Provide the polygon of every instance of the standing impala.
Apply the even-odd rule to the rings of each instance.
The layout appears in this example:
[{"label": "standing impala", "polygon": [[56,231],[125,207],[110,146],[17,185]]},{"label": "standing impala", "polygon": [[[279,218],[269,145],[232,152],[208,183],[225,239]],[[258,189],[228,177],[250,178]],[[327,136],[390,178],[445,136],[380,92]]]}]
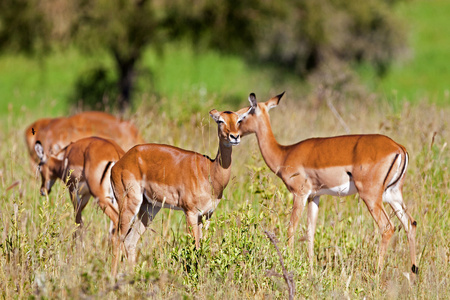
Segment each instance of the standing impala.
[{"label": "standing impala", "polygon": [[199,248],[199,241],[202,236],[202,218],[209,219],[222,198],[222,194],[230,179],[232,158],[232,146],[240,144],[240,137],[238,133],[238,124],[247,113],[238,114],[228,111],[220,112],[211,109],[210,115],[218,125],[219,146],[216,158],[213,160],[204,155],[167,145],[155,144],[138,145],[127,152],[113,167],[111,173],[111,183],[119,208],[119,226],[113,241],[113,254],[112,275],[116,276],[120,246],[123,242],[126,255],[130,263],[134,264],[136,257],[136,246],[140,237],[162,207],[184,211],[187,223],[192,229],[196,247]]},{"label": "standing impala", "polygon": [[[271,129],[269,114],[270,109],[277,106],[284,93],[272,98],[264,103],[257,103],[256,97],[253,93],[249,95],[250,111],[242,119],[239,132],[241,137],[254,132],[256,135],[261,153],[267,165],[275,174],[281,178],[293,196],[293,207],[288,230],[288,237],[289,245],[293,247],[295,232],[304,206],[308,203],[307,237],[309,257],[312,269],[314,237],[318,213],[319,199],[321,195],[346,196],[358,193],[379,227],[382,236],[379,249],[378,269],[382,267],[385,253],[389,242],[394,232],[394,226],[390,220],[383,206],[383,202],[389,203],[406,230],[409,244],[413,276],[417,273],[415,250],[415,235],[417,223],[407,211],[403,202],[402,189],[408,162],[408,155],[404,147],[384,135],[351,135],[323,138],[312,138],[287,146],[278,144]],[[239,111],[249,111],[247,107]]]},{"label": "standing impala", "polygon": [[71,144],[62,150],[63,159],[60,159],[56,156],[49,156],[45,154],[42,146],[39,141],[36,142],[35,149],[36,153],[40,160],[39,167],[42,179],[41,195],[48,195],[51,191],[53,185],[58,177],[67,184],[75,213],[75,222],[82,226],[82,219],[81,214],[91,196],[97,199],[100,207],[107,216],[111,219],[112,223],[110,230],[110,235],[117,224],[118,220],[118,208],[111,190],[110,177],[111,168],[114,162],[118,161],[125,153],[114,141],[96,137],[88,137]]}]

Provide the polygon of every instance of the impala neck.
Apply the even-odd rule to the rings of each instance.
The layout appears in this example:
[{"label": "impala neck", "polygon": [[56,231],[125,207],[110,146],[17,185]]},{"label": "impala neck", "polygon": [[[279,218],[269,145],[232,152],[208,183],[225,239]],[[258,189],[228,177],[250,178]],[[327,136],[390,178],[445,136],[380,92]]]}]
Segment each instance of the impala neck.
[{"label": "impala neck", "polygon": [[276,174],[278,174],[279,168],[283,163],[285,152],[285,146],[280,145],[276,140],[271,127],[270,120],[267,115],[267,117],[258,118],[259,123],[255,132],[258,142],[261,153],[268,167]]},{"label": "impala neck", "polygon": [[60,160],[54,157],[50,157],[47,163],[50,171],[52,172],[53,176],[61,179],[65,182],[65,178],[63,178],[64,174],[64,171],[63,160]]},{"label": "impala neck", "polygon": [[232,153],[232,147],[224,145],[224,143],[220,140],[218,151],[216,157],[213,162],[213,165],[211,171],[211,179],[214,190],[214,194],[219,200],[222,196],[222,193],[229,181],[231,175]]}]

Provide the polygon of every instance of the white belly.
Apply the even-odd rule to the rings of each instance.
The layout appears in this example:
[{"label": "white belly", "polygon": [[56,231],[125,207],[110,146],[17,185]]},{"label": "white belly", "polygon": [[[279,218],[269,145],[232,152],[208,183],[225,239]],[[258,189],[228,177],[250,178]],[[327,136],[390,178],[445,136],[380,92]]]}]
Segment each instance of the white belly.
[{"label": "white belly", "polygon": [[351,195],[352,195],[358,192],[353,181],[349,181],[341,185],[330,188],[323,188],[318,190],[314,193],[312,193],[316,195],[315,196],[325,195],[338,196],[343,197]]}]

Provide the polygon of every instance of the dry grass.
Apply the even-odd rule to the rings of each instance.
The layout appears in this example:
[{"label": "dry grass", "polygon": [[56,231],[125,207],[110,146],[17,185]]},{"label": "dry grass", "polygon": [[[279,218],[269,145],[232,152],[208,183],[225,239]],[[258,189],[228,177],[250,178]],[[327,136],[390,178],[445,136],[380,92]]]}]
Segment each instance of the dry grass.
[{"label": "dry grass", "polygon": [[[275,232],[287,271],[293,272],[297,298],[449,298],[448,282],[450,238],[448,204],[450,200],[449,155],[447,143],[450,139],[448,124],[449,109],[422,104],[412,106],[405,103],[400,113],[394,113],[389,105],[368,101],[368,103],[337,103],[336,108],[352,133],[383,133],[407,147],[410,154],[410,163],[404,190],[405,201],[410,212],[417,220],[417,254],[420,273],[416,285],[410,286],[404,274],[410,270],[408,244],[403,230],[397,231],[390,243],[383,272],[377,275],[375,267],[380,236],[368,211],[358,197],[338,198],[322,197],[315,246],[318,261],[310,275],[305,243],[296,242],[294,254],[286,250],[286,234],[292,200],[281,181],[266,168],[258,149],[255,136],[245,138],[239,147],[234,148],[233,177],[215,214],[200,251],[195,251],[192,238],[186,233],[184,216],[181,212],[163,211],[156,218],[151,230],[145,233],[139,244],[141,250],[136,268],[132,271],[123,261],[120,265],[121,278],[116,282],[110,278],[111,255],[107,239],[108,220],[92,201],[84,212],[85,227],[81,241],[74,241],[71,236],[75,228],[73,214],[66,190],[58,183],[48,200],[39,196],[40,179],[30,166],[23,140],[23,128],[34,119],[30,111],[18,117],[11,116],[3,123],[1,132],[0,165],[0,290],[1,298],[138,298],[195,298],[201,299],[224,298],[288,298],[287,286],[282,278],[266,276],[269,269],[282,273],[276,251],[263,232]],[[205,107],[203,112],[178,122],[143,106],[132,117],[148,141],[171,144],[215,157],[217,149],[216,126],[206,114],[212,107]],[[280,143],[292,143],[309,137],[345,134],[344,129],[325,103],[297,98],[288,92],[278,107],[271,111],[273,129]],[[305,229],[305,213],[297,237],[302,236]],[[219,110],[239,109],[237,107],[214,107]],[[270,95],[257,95],[260,100],[266,100]],[[398,220],[391,214],[395,225],[400,226]]]}]

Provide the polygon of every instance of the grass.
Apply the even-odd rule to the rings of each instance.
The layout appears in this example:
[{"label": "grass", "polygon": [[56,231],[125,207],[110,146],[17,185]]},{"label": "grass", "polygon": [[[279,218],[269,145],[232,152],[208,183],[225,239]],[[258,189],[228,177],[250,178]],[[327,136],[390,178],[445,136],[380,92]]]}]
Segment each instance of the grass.
[{"label": "grass", "polygon": [[[396,231],[388,249],[384,271],[378,274],[375,268],[380,235],[363,202],[357,197],[342,198],[322,197],[315,245],[316,263],[310,274],[305,244],[297,241],[293,253],[287,250],[286,236],[292,200],[281,181],[268,170],[258,150],[255,137],[245,137],[240,145],[234,148],[232,178],[214,215],[200,251],[195,251],[192,238],[185,230],[184,213],[166,210],[161,212],[139,242],[140,252],[136,268],[130,269],[123,260],[120,265],[121,278],[115,284],[110,275],[111,255],[107,240],[108,220],[92,200],[84,212],[85,227],[80,241],[73,241],[72,234],[75,229],[73,213],[67,193],[61,182],[57,183],[49,198],[39,196],[40,178],[27,162],[28,156],[23,143],[21,124],[30,122],[25,115],[10,117],[10,125],[0,131],[4,142],[0,150],[0,188],[2,195],[0,206],[0,294],[2,298],[132,298],[136,297],[171,298],[287,298],[287,288],[282,278],[268,276],[267,270],[281,271],[276,251],[265,235],[264,229],[276,235],[288,271],[293,272],[297,298],[449,298],[446,275],[449,271],[449,209],[450,179],[448,169],[450,156],[447,146],[449,139],[447,109],[424,103],[416,105],[405,103],[401,112],[395,112],[387,105],[360,103],[350,108],[336,107],[353,133],[384,133],[406,146],[410,154],[410,164],[404,190],[405,201],[410,212],[417,220],[417,255],[420,272],[417,284],[411,287],[403,273],[410,271],[409,251],[404,230]],[[217,152],[216,126],[208,116],[209,107],[205,107],[190,120],[172,119],[143,104],[131,117],[147,140],[172,144],[212,156]],[[325,136],[345,133],[327,106],[308,105],[289,92],[279,106],[271,111],[275,135],[281,143],[291,143],[312,136]],[[303,215],[297,239],[305,233],[306,214]],[[217,109],[238,109],[240,106],[221,104]],[[395,225],[400,226],[391,209],[387,208]],[[259,94],[260,101],[270,96]]]},{"label": "grass", "polygon": [[361,73],[366,82],[391,102],[401,102],[406,101],[419,102],[425,99],[429,102],[447,106],[450,102],[450,87],[449,83],[450,75],[450,66],[447,62],[450,58],[450,23],[448,17],[450,13],[450,2],[443,0],[433,0],[429,1],[417,0],[399,2],[397,10],[404,22],[409,32],[410,51],[394,62],[388,74],[384,78],[375,79],[369,68],[361,68]]}]

